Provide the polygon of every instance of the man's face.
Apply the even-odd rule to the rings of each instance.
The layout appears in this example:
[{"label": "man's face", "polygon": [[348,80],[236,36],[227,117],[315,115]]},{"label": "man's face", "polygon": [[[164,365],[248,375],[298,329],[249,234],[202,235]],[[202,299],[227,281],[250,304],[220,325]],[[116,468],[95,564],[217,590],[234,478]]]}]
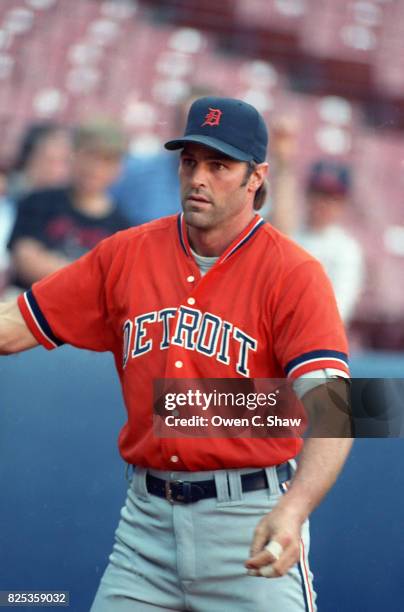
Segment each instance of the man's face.
[{"label": "man's face", "polygon": [[189,226],[205,230],[211,229],[230,222],[232,218],[237,218],[250,204],[252,209],[252,198],[248,196],[251,192],[250,181],[245,182],[247,163],[233,160],[214,150],[198,144],[190,144],[185,146],[181,154],[179,172],[181,191],[181,200],[186,222]]}]

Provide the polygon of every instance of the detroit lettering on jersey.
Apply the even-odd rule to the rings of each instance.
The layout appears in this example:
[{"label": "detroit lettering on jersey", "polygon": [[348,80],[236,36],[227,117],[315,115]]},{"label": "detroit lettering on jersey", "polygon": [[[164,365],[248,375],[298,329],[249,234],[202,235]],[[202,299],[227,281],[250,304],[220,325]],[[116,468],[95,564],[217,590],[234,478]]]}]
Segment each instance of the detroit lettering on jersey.
[{"label": "detroit lettering on jersey", "polygon": [[[138,358],[153,350],[153,340],[148,335],[148,325],[158,325],[161,333],[161,339],[159,343],[159,350],[169,349],[170,344],[201,353],[235,369],[238,374],[247,377],[251,376],[248,364],[250,351],[257,351],[259,341],[231,323],[211,313],[188,307],[181,306],[180,308],[166,308],[159,311],[148,312],[137,316],[132,320],[127,320],[124,325],[123,332],[123,368],[125,368],[130,358]],[[177,319],[174,331],[170,331],[170,320]],[[236,363],[232,363],[230,355],[235,352],[237,356]],[[236,344],[236,350],[230,351],[230,343]]]}]

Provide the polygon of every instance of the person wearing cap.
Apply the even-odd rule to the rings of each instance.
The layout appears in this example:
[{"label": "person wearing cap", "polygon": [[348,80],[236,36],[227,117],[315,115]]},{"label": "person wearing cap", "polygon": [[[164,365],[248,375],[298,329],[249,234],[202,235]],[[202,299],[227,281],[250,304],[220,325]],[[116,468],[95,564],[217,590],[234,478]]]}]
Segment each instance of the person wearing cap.
[{"label": "person wearing cap", "polygon": [[346,214],[350,207],[352,199],[352,179],[349,167],[343,162],[329,158],[317,161],[308,169],[305,185],[305,208],[301,215],[298,204],[300,197],[294,161],[298,152],[297,144],[298,124],[294,117],[282,116],[273,122],[272,129],[271,165],[272,171],[270,220],[279,230],[289,235],[321,262],[333,285],[340,314],[345,324],[349,325],[354,315],[361,293],[364,281],[364,259],[361,245],[344,226]]},{"label": "person wearing cap", "polygon": [[[179,177],[183,212],[117,233],[72,264],[37,283],[15,302],[0,305],[0,354],[14,353],[40,344],[50,350],[67,343],[80,348],[113,352],[129,417],[119,436],[120,455],[133,470],[113,549],[92,606],[92,612],[152,612],[196,610],[251,612],[315,612],[317,603],[308,562],[310,514],[335,481],[352,445],[345,412],[333,413],[333,429],[323,423],[331,388],[345,407],[346,380],[349,376],[346,338],[329,281],[317,261],[266,222],[258,214],[266,172],[267,130],[263,118],[252,105],[233,98],[203,97],[191,105],[184,135],[166,143],[167,150],[180,150]],[[209,383],[231,389],[252,389],[267,379],[280,379],[283,386],[289,381],[311,415],[318,415],[311,425],[316,436],[302,442],[300,435],[257,434],[227,430],[225,423],[219,431],[196,435],[191,424],[183,430],[181,422],[168,432],[165,414],[177,406],[170,419],[190,412],[192,405],[190,391],[198,398]],[[210,405],[213,391],[202,405],[200,419]],[[220,415],[221,405],[215,405],[212,418]],[[188,387],[187,394],[171,392]]]},{"label": "person wearing cap", "polygon": [[351,179],[349,168],[343,163],[330,160],[324,160],[314,163],[310,169],[306,187],[306,195],[307,209],[305,226],[295,233],[294,237],[299,244],[308,251],[322,263],[332,283],[342,319],[347,325],[352,319],[363,287],[364,268],[362,250],[360,244],[343,226],[343,221],[351,196]]}]

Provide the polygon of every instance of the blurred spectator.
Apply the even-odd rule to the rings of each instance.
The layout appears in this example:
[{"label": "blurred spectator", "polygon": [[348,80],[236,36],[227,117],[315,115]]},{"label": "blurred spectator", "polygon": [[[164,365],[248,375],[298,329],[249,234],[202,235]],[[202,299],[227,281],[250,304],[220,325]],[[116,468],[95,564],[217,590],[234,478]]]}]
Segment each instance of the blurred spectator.
[{"label": "blurred spectator", "polygon": [[306,227],[295,235],[296,241],[317,258],[321,261],[333,285],[342,320],[347,323],[351,320],[363,285],[363,261],[362,250],[359,244],[346,230],[341,224],[346,208],[349,204],[350,188],[350,179],[347,167],[334,162],[324,161],[316,164],[312,167],[307,187],[307,216]]},{"label": "blurred spectator", "polygon": [[10,176],[8,188],[8,197],[16,202],[31,191],[53,187],[67,184],[70,179],[72,151],[72,141],[71,136],[67,128],[52,122],[43,122],[30,125],[23,135],[14,165],[14,170]]},{"label": "blurred spectator", "polygon": [[[121,176],[113,186],[111,192],[118,202],[121,209],[129,219],[132,225],[138,225],[165,216],[177,213],[181,210],[178,177],[178,156],[168,152],[162,148],[161,153],[149,155],[134,154],[125,159]],[[202,86],[192,88],[176,110],[173,133],[181,132],[185,123],[189,108],[195,99],[212,94],[212,89]]]},{"label": "blurred spectator", "polygon": [[22,288],[28,287],[34,282],[62,267],[91,249],[101,240],[119,230],[127,228],[129,224],[127,220],[116,208],[116,204],[107,192],[107,188],[118,175],[121,159],[126,149],[126,139],[116,125],[105,123],[84,124],[76,129],[74,141],[75,151],[72,166],[72,181],[69,186],[49,189],[33,192],[21,201],[15,226],[9,243],[15,272],[15,283]]},{"label": "blurred spectator", "polygon": [[272,150],[274,158],[272,174],[272,223],[282,231],[288,234],[322,263],[333,285],[340,313],[344,322],[348,324],[352,318],[363,285],[364,271],[362,249],[356,240],[343,226],[344,215],[351,199],[351,177],[348,167],[339,162],[328,160],[319,161],[312,166],[307,180],[305,198],[306,206],[303,216],[303,225],[299,227],[299,216],[296,203],[298,197],[296,176],[293,166],[293,160],[296,153],[296,134],[297,124],[284,121],[273,129]]},{"label": "blurred spectator", "polygon": [[6,197],[7,189],[7,177],[4,172],[0,172],[0,295],[3,293],[8,281],[10,258],[7,248],[7,244],[15,219],[15,208],[12,202]]}]

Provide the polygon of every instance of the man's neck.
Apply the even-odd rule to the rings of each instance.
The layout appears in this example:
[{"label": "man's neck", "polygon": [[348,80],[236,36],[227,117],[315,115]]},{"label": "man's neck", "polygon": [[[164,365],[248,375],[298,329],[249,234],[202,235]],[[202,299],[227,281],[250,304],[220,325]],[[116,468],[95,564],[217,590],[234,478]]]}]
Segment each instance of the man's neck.
[{"label": "man's neck", "polygon": [[187,230],[189,242],[192,249],[201,256],[210,257],[219,257],[232,243],[249,224],[255,216],[255,211],[248,216],[242,217],[236,225],[233,218],[227,223],[214,228],[202,229],[190,226],[187,226]]}]

